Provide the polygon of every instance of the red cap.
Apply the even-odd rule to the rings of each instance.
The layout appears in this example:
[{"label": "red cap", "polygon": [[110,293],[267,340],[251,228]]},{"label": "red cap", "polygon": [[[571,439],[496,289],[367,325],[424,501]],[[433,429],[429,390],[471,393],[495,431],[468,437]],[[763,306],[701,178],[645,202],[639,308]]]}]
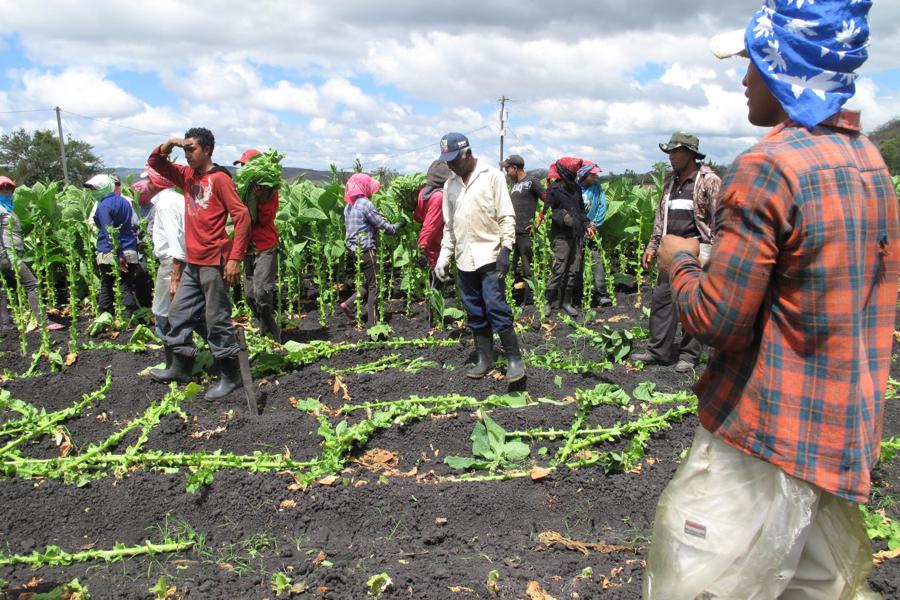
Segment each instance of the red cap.
[{"label": "red cap", "polygon": [[247,163],[250,159],[261,154],[260,150],[252,149],[247,149],[241,156],[238,160],[234,161],[233,165],[243,165]]},{"label": "red cap", "polygon": [[4,176],[0,176],[0,187],[7,186],[11,186],[15,189],[17,187],[16,183],[11,179],[8,177]]}]

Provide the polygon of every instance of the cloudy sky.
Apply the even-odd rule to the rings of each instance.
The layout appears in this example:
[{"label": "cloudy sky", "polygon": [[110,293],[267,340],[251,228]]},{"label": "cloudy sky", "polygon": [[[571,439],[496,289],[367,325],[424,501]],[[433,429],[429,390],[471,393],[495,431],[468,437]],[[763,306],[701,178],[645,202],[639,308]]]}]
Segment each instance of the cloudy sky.
[{"label": "cloudy sky", "polygon": [[[436,157],[439,136],[453,130],[469,134],[477,155],[499,161],[498,98],[509,97],[506,150],[524,155],[527,165],[544,166],[562,155],[576,155],[596,160],[606,171],[645,170],[663,157],[656,145],[676,129],[696,132],[709,159],[725,164],[762,133],[748,124],[741,80],[746,63],[741,59],[715,61],[708,49],[708,38],[717,32],[744,27],[760,0],[596,0],[550,3],[530,0],[426,3],[409,0],[312,2],[307,0],[204,1],[0,0],[0,133],[56,127],[53,106],[61,106],[64,132],[92,144],[108,166],[140,167],[154,145],[193,126],[207,126],[217,135],[216,161],[229,164],[245,147],[276,148],[286,153],[285,165],[310,168],[349,167],[358,156],[367,170],[385,166],[402,171],[423,170]],[[900,0],[876,0],[870,14],[872,34],[869,60],[860,73],[854,107],[862,109],[867,131],[900,115]]]}]

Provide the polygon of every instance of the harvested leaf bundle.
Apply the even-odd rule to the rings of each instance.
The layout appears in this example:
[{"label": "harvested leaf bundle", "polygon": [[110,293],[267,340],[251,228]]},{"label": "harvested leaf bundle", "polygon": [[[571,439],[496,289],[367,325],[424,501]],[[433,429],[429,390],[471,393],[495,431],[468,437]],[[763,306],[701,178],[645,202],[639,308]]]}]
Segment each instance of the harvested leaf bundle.
[{"label": "harvested leaf bundle", "polygon": [[285,156],[274,149],[253,157],[237,171],[235,178],[238,195],[249,210],[252,222],[256,223],[258,215],[258,195],[253,191],[261,187],[270,190],[277,190],[281,187],[283,180],[281,161]]}]

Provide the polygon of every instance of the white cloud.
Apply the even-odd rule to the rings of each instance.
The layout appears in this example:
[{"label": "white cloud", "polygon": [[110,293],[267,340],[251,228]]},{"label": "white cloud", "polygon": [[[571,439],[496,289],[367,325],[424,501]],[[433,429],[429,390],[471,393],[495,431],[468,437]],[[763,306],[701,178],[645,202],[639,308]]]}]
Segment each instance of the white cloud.
[{"label": "white cloud", "polygon": [[261,108],[271,110],[289,111],[306,116],[314,116],[321,115],[323,111],[320,105],[320,95],[315,86],[308,84],[297,86],[285,80],[281,80],[273,87],[269,87],[257,90],[248,91],[248,99],[250,103]]},{"label": "white cloud", "polygon": [[135,97],[104,77],[102,73],[94,69],[83,67],[72,67],[57,74],[49,71],[28,70],[17,73],[21,88],[17,94],[28,106],[39,107],[61,106],[71,111],[92,116],[101,116],[113,118],[129,116],[135,114],[143,108],[143,103]]},{"label": "white cloud", "polygon": [[686,89],[693,87],[704,81],[712,80],[716,78],[716,73],[712,68],[703,67],[687,68],[676,62],[663,75],[659,81],[663,83]]}]

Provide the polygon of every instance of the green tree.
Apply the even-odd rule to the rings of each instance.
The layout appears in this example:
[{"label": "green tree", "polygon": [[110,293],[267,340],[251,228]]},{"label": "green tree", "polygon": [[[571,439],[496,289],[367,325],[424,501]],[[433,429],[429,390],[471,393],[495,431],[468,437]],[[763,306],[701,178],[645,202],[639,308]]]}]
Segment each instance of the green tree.
[{"label": "green tree", "polygon": [[869,135],[870,139],[878,146],[885,161],[892,175],[900,175],[900,118],[895,118],[879,127]]},{"label": "green tree", "polygon": [[[58,137],[50,130],[38,130],[29,135],[23,128],[11,133],[0,136],[0,172],[4,172],[20,185],[32,185],[38,181],[63,180],[63,174]],[[103,163],[93,152],[92,145],[69,137],[65,144],[69,182],[83,181],[104,169]]]}]

